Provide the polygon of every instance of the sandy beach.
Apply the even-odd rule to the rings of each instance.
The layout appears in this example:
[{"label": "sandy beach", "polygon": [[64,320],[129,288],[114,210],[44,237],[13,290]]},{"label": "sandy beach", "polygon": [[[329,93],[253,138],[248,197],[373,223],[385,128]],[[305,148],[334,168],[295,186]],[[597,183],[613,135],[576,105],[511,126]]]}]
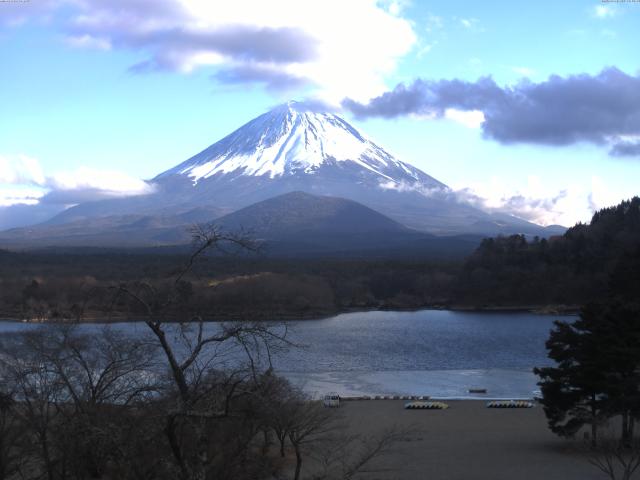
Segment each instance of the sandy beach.
[{"label": "sandy beach", "polygon": [[588,462],[581,442],[560,439],[548,430],[543,410],[540,406],[530,409],[488,409],[485,401],[448,401],[450,408],[446,410],[404,410],[404,401],[397,400],[343,401],[340,409],[353,433],[370,434],[395,426],[416,428],[421,432],[409,435],[398,446],[396,451],[379,462],[395,470],[389,473],[373,474],[365,478],[393,479],[466,480],[474,479],[509,480],[593,480],[607,478]]}]

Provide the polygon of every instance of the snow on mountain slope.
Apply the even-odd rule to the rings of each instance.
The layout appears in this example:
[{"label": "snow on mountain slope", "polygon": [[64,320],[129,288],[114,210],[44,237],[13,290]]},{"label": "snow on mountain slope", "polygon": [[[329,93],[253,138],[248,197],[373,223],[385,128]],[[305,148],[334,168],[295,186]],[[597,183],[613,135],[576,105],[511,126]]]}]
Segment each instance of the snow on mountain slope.
[{"label": "snow on mountain slope", "polygon": [[234,212],[262,201],[294,192],[352,200],[378,212],[408,228],[437,235],[519,233],[545,235],[544,229],[519,219],[504,216],[496,217],[457,200],[448,187],[419,169],[401,161],[366,137],[338,116],[303,102],[288,102],[254,119],[201,152],[153,178],[154,192],[148,195],[83,203],[66,210],[47,222],[49,226],[124,215],[142,215],[148,217],[180,216],[196,209],[213,209],[220,214]]},{"label": "snow on mountain slope", "polygon": [[318,110],[308,103],[290,101],[256,118],[213,145],[179,165],[159,175],[155,181],[175,175],[187,176],[196,184],[217,174],[228,174],[248,176],[266,176],[272,179],[285,176],[306,174],[311,176],[322,167],[341,162],[349,162],[377,176],[380,184],[417,184],[432,188],[445,186],[416,168],[397,159],[367,138],[338,116]]}]

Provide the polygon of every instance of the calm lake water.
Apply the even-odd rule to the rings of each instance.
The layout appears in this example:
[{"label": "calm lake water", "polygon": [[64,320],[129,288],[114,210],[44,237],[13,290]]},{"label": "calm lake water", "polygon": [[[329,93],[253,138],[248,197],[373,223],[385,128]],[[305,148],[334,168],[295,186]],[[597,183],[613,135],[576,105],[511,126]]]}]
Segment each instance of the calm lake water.
[{"label": "calm lake water", "polygon": [[[466,312],[435,310],[423,310],[414,312],[366,312],[343,314],[326,319],[287,322],[291,339],[301,347],[274,356],[274,368],[313,395],[333,391],[346,395],[427,395],[446,398],[464,398],[475,397],[467,392],[471,388],[487,388],[487,398],[512,398],[531,397],[536,389],[536,377],[531,373],[532,367],[550,365],[544,345],[554,320],[561,317],[514,312]],[[0,335],[37,327],[37,325],[11,322],[0,322]],[[146,325],[138,323],[117,323],[113,327],[133,334],[147,335]],[[104,326],[86,323],[81,329],[98,332]],[[207,328],[217,328],[214,323]],[[560,318],[572,321],[571,317]]]}]

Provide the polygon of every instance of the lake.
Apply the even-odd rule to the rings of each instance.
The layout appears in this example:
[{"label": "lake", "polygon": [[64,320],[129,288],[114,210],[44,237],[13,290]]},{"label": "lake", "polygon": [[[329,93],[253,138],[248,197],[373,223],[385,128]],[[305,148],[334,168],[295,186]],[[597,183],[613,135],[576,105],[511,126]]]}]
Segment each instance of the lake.
[{"label": "lake", "polygon": [[[531,371],[533,367],[550,365],[545,348],[545,342],[555,319],[573,320],[572,318],[517,312],[470,312],[439,310],[422,310],[413,312],[374,311],[343,314],[324,319],[286,322],[292,341],[301,346],[279,354],[274,358],[274,368],[314,396],[333,391],[343,395],[428,395],[443,398],[530,398],[537,389],[536,378]],[[0,334],[37,328],[36,324],[0,322]],[[146,325],[139,323],[116,323],[113,327],[134,334],[147,335]],[[468,389],[487,388],[487,395],[471,395]],[[94,324],[83,324],[82,329],[98,331],[103,326]]]}]

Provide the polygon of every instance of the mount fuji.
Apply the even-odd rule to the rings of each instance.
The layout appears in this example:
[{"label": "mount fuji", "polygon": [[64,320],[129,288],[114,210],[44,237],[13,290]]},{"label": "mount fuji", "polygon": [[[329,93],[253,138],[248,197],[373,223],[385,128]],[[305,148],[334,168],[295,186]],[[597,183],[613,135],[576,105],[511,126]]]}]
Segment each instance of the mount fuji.
[{"label": "mount fuji", "polygon": [[458,201],[449,187],[415,167],[400,160],[365,136],[339,116],[323,110],[313,103],[290,101],[259,116],[194,156],[148,181],[155,191],[147,195],[83,203],[69,209],[40,225],[8,232],[12,238],[27,230],[32,238],[47,235],[47,230],[54,229],[61,236],[70,225],[77,231],[97,225],[96,234],[112,225],[119,228],[148,225],[166,229],[186,225],[186,219],[202,221],[215,219],[265,200],[293,192],[300,192],[322,197],[338,197],[357,202],[382,214],[398,224],[411,230],[437,235],[520,233],[545,236],[557,233],[556,229],[547,229],[509,215],[490,214]]},{"label": "mount fuji", "polygon": [[196,185],[219,175],[227,179],[241,176],[266,177],[272,180],[280,178],[319,176],[327,174],[352,174],[374,186],[383,184],[396,185],[403,183],[418,184],[426,187],[443,188],[443,184],[410,165],[400,161],[364,136],[340,117],[314,108],[313,104],[291,101],[258,117],[198,154],[177,166],[157,176],[154,180],[158,183],[175,175],[188,177]]}]

